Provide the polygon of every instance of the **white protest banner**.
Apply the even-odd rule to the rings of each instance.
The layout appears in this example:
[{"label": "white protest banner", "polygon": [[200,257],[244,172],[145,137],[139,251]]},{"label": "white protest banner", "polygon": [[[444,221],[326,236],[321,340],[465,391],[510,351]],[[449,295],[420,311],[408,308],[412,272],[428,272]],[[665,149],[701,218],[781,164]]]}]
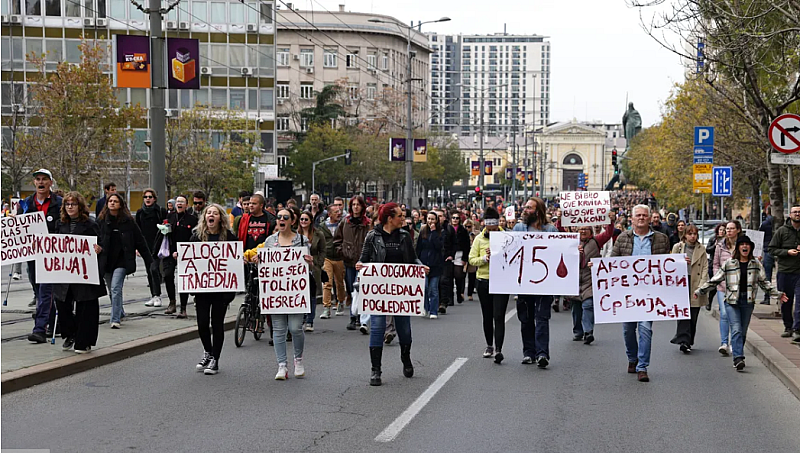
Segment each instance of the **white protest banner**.
[{"label": "white protest banner", "polygon": [[229,292],[237,292],[244,291],[244,278],[243,245],[241,241],[219,241],[215,242],[177,242],[178,264],[178,293]]},{"label": "white protest banner", "polygon": [[754,249],[752,252],[753,256],[759,258],[763,258],[764,242],[765,233],[762,231],[746,229],[742,231],[752,240],[754,244]]},{"label": "white protest banner", "polygon": [[4,265],[34,260],[38,256],[38,252],[35,247],[35,235],[48,235],[48,230],[44,214],[43,212],[38,211],[31,213],[0,218],[0,252],[2,265]]},{"label": "white protest banner", "polygon": [[60,234],[40,235],[35,236],[36,246],[40,252],[36,260],[36,284],[47,283],[89,284],[100,285],[100,280],[97,257],[94,247],[97,242],[97,237],[91,236]]},{"label": "white protest banner", "polygon": [[425,274],[423,266],[406,264],[371,263],[364,265],[359,274],[360,284],[358,303],[358,312],[365,314],[403,316],[422,316],[424,312],[425,290]]},{"label": "white protest banner", "polygon": [[505,217],[507,221],[513,220],[516,218],[515,213],[515,208],[512,204],[511,206],[508,206],[505,210]]},{"label": "white protest banner", "polygon": [[490,232],[490,293],[497,294],[550,295],[579,295],[579,233],[544,233],[505,231]]},{"label": "white protest banner", "polygon": [[599,258],[592,259],[592,279],[595,322],[599,324],[610,323],[691,319],[687,271],[687,265],[684,254],[670,254],[668,255],[651,255]]},{"label": "white protest banner", "polygon": [[610,222],[608,215],[611,206],[609,192],[605,191],[579,191],[575,192],[560,192],[560,207],[562,214],[562,226],[584,226],[605,225]]},{"label": "white protest banner", "polygon": [[303,256],[309,254],[308,247],[281,247],[279,248],[259,248],[259,259],[258,272],[260,295],[260,308],[262,314],[303,314],[311,312],[311,303],[316,303],[316,300],[311,300],[309,267]]}]

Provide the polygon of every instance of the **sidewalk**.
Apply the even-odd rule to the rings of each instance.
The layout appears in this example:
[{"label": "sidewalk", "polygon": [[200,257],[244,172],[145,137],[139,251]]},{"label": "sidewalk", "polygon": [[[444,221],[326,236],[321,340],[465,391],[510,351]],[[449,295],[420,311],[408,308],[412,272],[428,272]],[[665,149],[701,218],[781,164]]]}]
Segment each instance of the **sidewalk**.
[{"label": "sidewalk", "polygon": [[[144,303],[149,300],[150,296],[142,261],[138,259],[140,271],[126,279],[123,289],[126,316],[121,329],[109,329],[110,301],[107,295],[100,299],[100,325],[97,345],[87,354],[77,354],[71,351],[61,351],[63,340],[57,335],[55,343],[34,344],[27,341],[27,335],[32,331],[34,307],[27,307],[34,296],[23,265],[23,280],[11,282],[7,303],[0,312],[0,320],[2,324],[0,350],[0,363],[2,394],[8,393],[113,362],[185,341],[198,339],[195,314],[191,296],[187,309],[188,319],[178,319],[173,315],[164,315],[168,302],[165,289],[162,283],[163,307],[145,307]],[[226,318],[226,329],[232,329],[243,296],[238,296],[230,306]],[[2,268],[3,283],[3,299],[5,300],[10,266]],[[198,341],[198,356],[202,352]]]},{"label": "sidewalk", "polygon": [[[780,315],[774,316],[778,306],[774,304],[766,305],[756,304],[747,335],[746,349],[761,360],[764,365],[800,400],[800,347],[792,343],[790,338],[781,338],[780,334],[785,330]],[[718,319],[719,313],[715,304],[711,314]]]}]

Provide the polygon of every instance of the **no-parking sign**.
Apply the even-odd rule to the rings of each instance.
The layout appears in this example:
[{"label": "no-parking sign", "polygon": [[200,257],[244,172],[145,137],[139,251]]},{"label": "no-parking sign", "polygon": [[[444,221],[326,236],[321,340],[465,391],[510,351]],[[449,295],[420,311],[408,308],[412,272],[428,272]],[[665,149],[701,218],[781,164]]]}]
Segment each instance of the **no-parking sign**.
[{"label": "no-parking sign", "polygon": [[775,150],[787,154],[795,153],[800,151],[800,116],[793,114],[783,114],[776,118],[770,125],[768,131],[768,136],[771,144]]}]

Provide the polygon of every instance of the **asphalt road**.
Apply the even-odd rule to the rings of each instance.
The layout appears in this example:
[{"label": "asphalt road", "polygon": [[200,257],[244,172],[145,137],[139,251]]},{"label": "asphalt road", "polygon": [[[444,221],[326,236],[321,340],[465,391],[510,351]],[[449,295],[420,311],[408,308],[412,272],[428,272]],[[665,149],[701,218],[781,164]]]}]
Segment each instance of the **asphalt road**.
[{"label": "asphalt road", "polygon": [[[193,451],[448,452],[540,451],[777,452],[798,451],[797,422],[800,403],[755,357],[749,357],[745,373],[734,372],[730,359],[717,354],[718,327],[703,309],[695,352],[685,357],[670,343],[674,322],[656,322],[649,383],[640,383],[628,373],[620,325],[607,325],[596,328],[597,341],[591,347],[571,340],[571,316],[567,313],[554,313],[551,323],[551,366],[545,370],[521,363],[521,344],[516,316],[509,319],[503,365],[481,358],[483,346],[478,302],[466,302],[438,320],[413,319],[415,377],[403,379],[397,343],[384,349],[383,387],[369,387],[368,337],[345,330],[346,317],[316,321],[317,332],[307,336],[305,358],[307,378],[273,381],[276,368],[273,351],[266,341],[256,342],[249,335],[242,348],[235,348],[229,331],[217,376],[206,376],[193,370],[202,352],[199,340],[177,345],[2,397],[2,448],[47,448],[54,452],[116,451],[175,452]],[[390,443],[374,440],[459,358],[468,359]]]}]

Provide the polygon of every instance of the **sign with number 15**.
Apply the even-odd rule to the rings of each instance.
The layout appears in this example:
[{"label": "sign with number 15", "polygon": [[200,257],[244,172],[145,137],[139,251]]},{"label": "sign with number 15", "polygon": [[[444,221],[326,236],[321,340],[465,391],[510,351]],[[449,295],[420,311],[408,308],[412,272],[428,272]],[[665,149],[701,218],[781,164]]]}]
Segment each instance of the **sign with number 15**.
[{"label": "sign with number 15", "polygon": [[498,231],[490,233],[490,292],[496,294],[551,295],[579,295],[579,233],[506,232]]}]

